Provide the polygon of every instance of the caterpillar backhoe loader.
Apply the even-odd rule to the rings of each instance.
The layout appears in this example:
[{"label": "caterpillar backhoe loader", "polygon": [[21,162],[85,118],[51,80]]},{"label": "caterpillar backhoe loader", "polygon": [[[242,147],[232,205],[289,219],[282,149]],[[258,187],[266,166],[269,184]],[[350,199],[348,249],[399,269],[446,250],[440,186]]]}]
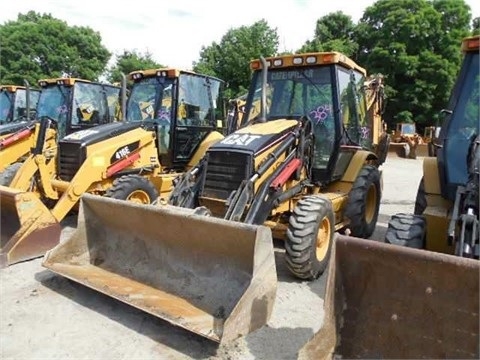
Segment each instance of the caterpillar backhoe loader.
[{"label": "caterpillar backhoe loader", "polygon": [[384,243],[376,242],[369,243],[350,237],[338,237],[329,269],[325,299],[325,319],[322,329],[300,350],[299,359],[364,358],[430,358],[463,359],[480,357],[479,322],[480,263],[479,258],[479,178],[480,174],[479,103],[480,80],[479,75],[479,36],[464,39],[462,43],[464,58],[449,104],[448,117],[442,125],[436,157],[425,157],[424,162],[424,176],[420,184],[414,214],[397,214],[391,218]]},{"label": "caterpillar backhoe loader", "polygon": [[97,125],[111,122],[119,119],[115,112],[120,100],[120,87],[73,78],[41,79],[39,85],[41,89],[36,109],[36,120],[19,124],[14,132],[0,140],[0,185],[9,185],[24,159],[30,154],[31,149],[35,147],[36,135],[36,130],[42,118],[48,118],[56,124],[55,129],[51,129],[42,139],[46,144],[41,144],[41,148],[54,149],[57,145],[57,140],[73,132],[83,129],[87,129]]},{"label": "caterpillar backhoe loader", "polygon": [[[107,197],[143,203],[150,203],[171,190],[173,181],[181,172],[197,163],[209,145],[224,137],[215,130],[217,118],[225,111],[215,105],[221,103],[222,80],[175,69],[155,69],[130,73],[134,84],[126,105],[126,121],[114,122],[93,127],[71,133],[58,141],[58,148],[53,149],[46,146],[46,139],[57,131],[59,122],[51,116],[42,116],[36,131],[36,146],[8,187],[0,187],[1,225],[1,238],[0,265],[5,266],[42,255],[59,242],[60,228],[59,222],[76,206],[81,195],[86,192]],[[90,117],[82,121],[91,122],[96,116],[105,119],[109,108],[105,105],[102,112],[98,114],[85,108]],[[85,102],[79,102],[73,110],[80,120]],[[59,97],[61,104],[65,89],[56,86],[52,89]],[[58,114],[58,106],[53,106],[53,114]],[[39,105],[39,114],[43,115],[43,108]]]},{"label": "caterpillar backhoe loader", "polygon": [[251,61],[253,76],[240,129],[212,145],[190,170],[176,180],[174,191],[156,205],[140,205],[86,194],[82,197],[77,230],[71,238],[47,252],[42,264],[50,270],[215,341],[224,342],[246,334],[264,325],[270,317],[276,291],[276,275],[272,236],[285,239],[287,262],[292,273],[302,279],[316,279],[324,270],[328,262],[334,231],[348,228],[356,236],[369,237],[375,229],[382,189],[379,167],[385,154],[378,156],[369,149],[386,150],[381,119],[383,85],[381,76],[368,77],[365,70],[340,53],[330,52],[281,56]]},{"label": "caterpillar backhoe loader", "polygon": [[415,159],[419,156],[423,157],[428,155],[428,142],[421,136],[417,132],[415,123],[397,123],[396,128],[391,137],[391,142],[389,146],[389,151],[390,155],[396,156],[404,158]]},{"label": "caterpillar backhoe loader", "polygon": [[28,83],[25,80],[25,86],[9,85],[0,85],[0,140],[6,136],[20,129],[35,116],[35,111],[40,92],[40,89],[31,89]]}]

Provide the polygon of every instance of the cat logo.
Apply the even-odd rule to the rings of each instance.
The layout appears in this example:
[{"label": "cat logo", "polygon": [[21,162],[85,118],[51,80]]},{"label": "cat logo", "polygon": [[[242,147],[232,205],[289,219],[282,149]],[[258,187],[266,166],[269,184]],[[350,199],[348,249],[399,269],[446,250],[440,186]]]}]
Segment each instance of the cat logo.
[{"label": "cat logo", "polygon": [[260,135],[242,134],[233,134],[221,141],[222,144],[231,145],[243,146],[247,146],[255,140],[256,140],[262,137]]},{"label": "cat logo", "polygon": [[63,138],[66,140],[80,140],[85,138],[91,135],[99,133],[98,132],[98,131],[91,129],[87,129],[85,130],[81,130],[73,133]]}]

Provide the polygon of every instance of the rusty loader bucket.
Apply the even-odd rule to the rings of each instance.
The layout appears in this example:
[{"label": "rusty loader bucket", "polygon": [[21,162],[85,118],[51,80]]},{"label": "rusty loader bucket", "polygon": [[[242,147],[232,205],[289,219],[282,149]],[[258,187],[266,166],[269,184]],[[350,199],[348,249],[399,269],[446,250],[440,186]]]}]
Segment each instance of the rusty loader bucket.
[{"label": "rusty loader bucket", "polygon": [[1,220],[0,225],[1,244],[0,255],[0,269],[18,262],[42,256],[44,255],[46,251],[54,247],[60,240],[61,229],[60,225],[48,209],[33,192],[26,192],[3,186],[0,186],[0,216]]},{"label": "rusty loader bucket", "polygon": [[246,334],[266,324],[271,314],[276,292],[277,280],[271,231],[265,226],[253,226],[195,214],[192,210],[166,206],[144,205],[92,195],[84,194],[81,198],[77,229],[71,237],[48,252],[44,259],[43,266],[58,274],[96,290],[176,325],[218,342],[225,342]]},{"label": "rusty loader bucket", "polygon": [[404,142],[400,143],[396,143],[392,142],[389,145],[387,156],[388,157],[392,158],[393,157],[407,158],[410,151],[410,147],[408,143]]},{"label": "rusty loader bucket", "polygon": [[407,248],[349,237],[338,236],[329,269],[325,299],[325,321],[323,326],[300,351],[298,359],[367,358],[397,359],[444,358],[479,359],[479,293],[480,261],[421,250]]}]

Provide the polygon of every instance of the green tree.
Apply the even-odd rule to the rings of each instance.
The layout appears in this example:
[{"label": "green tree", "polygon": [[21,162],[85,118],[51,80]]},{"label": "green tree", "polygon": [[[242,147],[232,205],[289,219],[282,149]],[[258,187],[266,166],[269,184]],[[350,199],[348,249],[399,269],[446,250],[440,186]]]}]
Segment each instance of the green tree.
[{"label": "green tree", "polygon": [[472,24],[472,35],[480,35],[480,17],[477,17],[473,19]]},{"label": "green tree", "polygon": [[117,82],[121,81],[122,73],[126,75],[133,71],[138,70],[142,70],[160,68],[165,67],[152,59],[152,54],[148,52],[144,53],[143,54],[135,50],[125,50],[122,54],[117,55],[115,64],[109,69],[108,74],[108,78],[110,82]]},{"label": "green tree", "polygon": [[356,57],[357,62],[368,69],[369,73],[380,72],[386,75],[387,94],[389,98],[385,118],[392,128],[395,122],[413,120],[421,126],[433,124],[439,113],[446,104],[461,61],[460,45],[461,39],[470,33],[471,14],[469,6],[462,0],[380,0],[367,8],[355,31],[359,47]]},{"label": "green tree", "polygon": [[343,53],[348,56],[355,54],[358,48],[358,45],[354,39],[354,35],[355,25],[350,16],[346,15],[343,12],[340,11],[331,13],[317,20],[313,39],[307,40],[303,46],[296,53],[324,51],[338,51]]},{"label": "green tree", "polygon": [[257,58],[261,56],[267,57],[276,54],[278,48],[279,40],[277,30],[270,28],[266,21],[263,19],[250,26],[243,26],[228,30],[219,43],[213,42],[211,45],[202,47],[199,60],[193,64],[194,71],[215,76],[228,82],[229,86],[225,95],[233,97],[243,94],[246,90],[250,82],[251,74],[249,66],[250,60]]},{"label": "green tree", "polygon": [[1,47],[0,52],[0,83],[22,84],[25,78],[32,84],[36,84],[39,79],[66,76],[78,77],[90,80],[97,80],[104,70],[111,54],[101,43],[101,35],[88,27],[70,26],[65,22],[55,18],[48,14],[41,14],[31,11],[26,14],[19,14],[17,20],[5,22],[0,28]]}]

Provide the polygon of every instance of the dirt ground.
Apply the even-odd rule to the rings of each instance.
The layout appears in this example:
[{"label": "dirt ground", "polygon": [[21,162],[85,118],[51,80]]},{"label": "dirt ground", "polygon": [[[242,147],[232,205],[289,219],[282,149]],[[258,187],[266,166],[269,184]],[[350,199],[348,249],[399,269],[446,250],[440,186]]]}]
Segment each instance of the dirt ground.
[{"label": "dirt ground", "polygon": [[[285,266],[281,244],[276,245],[276,262],[279,282],[273,313],[268,325],[234,342],[222,346],[189,332],[81,285],[54,274],[41,266],[41,258],[14,265],[0,271],[0,359],[212,359],[296,359],[298,351],[323,324],[323,300],[326,274],[314,282],[302,282],[291,276]],[[389,158],[383,166],[383,177],[384,189],[377,228],[371,239],[383,240],[389,216],[399,212],[412,212],[417,188],[421,176],[422,158],[416,160]],[[62,239],[75,229],[76,219],[70,216],[63,223]]]}]

